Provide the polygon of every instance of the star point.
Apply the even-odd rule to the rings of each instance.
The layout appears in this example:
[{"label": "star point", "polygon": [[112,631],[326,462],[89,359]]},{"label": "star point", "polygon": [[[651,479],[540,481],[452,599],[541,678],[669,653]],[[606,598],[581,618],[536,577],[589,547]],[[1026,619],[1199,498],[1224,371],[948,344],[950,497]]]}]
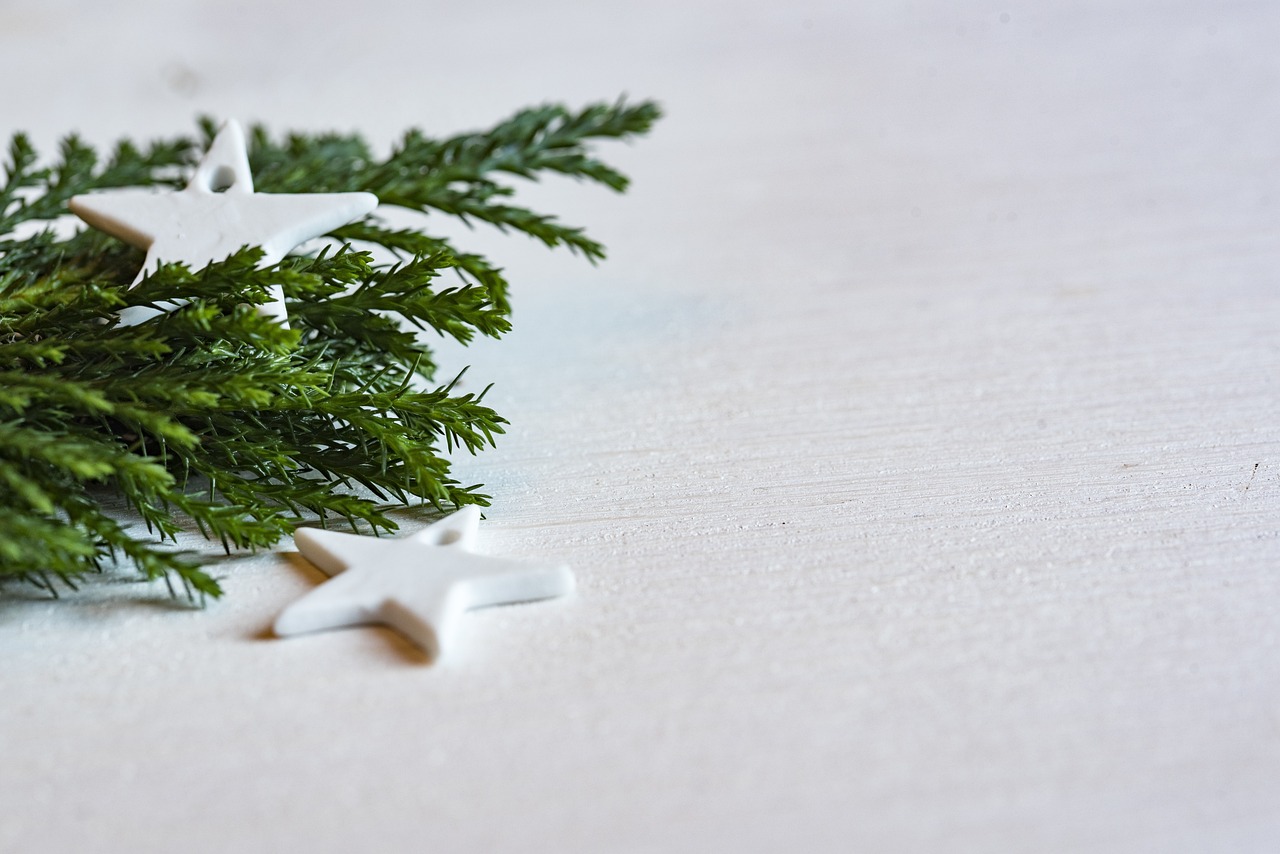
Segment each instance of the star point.
[{"label": "star point", "polygon": [[[220,130],[183,191],[158,192],[142,188],[107,190],[72,197],[69,209],[88,224],[148,252],[134,285],[164,262],[180,262],[197,269],[223,259],[249,244],[263,247],[262,265],[275,263],[300,244],[360,218],[377,208],[378,198],[370,193],[271,194],[255,192],[243,131],[236,121],[228,121]],[[162,312],[145,306],[133,306],[121,312],[121,324],[133,325]],[[273,287],[273,300],[260,307],[262,313],[287,322],[282,289]]]},{"label": "star point", "polygon": [[565,565],[524,562],[473,553],[480,513],[476,507],[468,507],[412,535],[394,540],[302,527],[295,532],[295,542],[301,554],[332,578],[280,612],[273,629],[281,637],[355,625],[384,624],[396,629],[426,651],[432,660],[441,657],[457,618],[466,611],[482,607],[558,597],[574,591],[574,576]]}]

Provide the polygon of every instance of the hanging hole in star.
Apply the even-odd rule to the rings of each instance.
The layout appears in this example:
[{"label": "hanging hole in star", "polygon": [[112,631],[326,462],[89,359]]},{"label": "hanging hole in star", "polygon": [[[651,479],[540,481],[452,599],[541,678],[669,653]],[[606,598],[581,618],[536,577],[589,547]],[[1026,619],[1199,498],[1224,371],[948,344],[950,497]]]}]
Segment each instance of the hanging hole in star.
[{"label": "hanging hole in star", "polygon": [[436,539],[438,545],[444,546],[458,542],[462,538],[462,534],[455,530],[445,530],[438,535]]},{"label": "hanging hole in star", "polygon": [[236,182],[236,173],[232,167],[225,165],[219,165],[212,173],[209,180],[209,188],[212,192],[219,193],[223,193],[232,187]]}]

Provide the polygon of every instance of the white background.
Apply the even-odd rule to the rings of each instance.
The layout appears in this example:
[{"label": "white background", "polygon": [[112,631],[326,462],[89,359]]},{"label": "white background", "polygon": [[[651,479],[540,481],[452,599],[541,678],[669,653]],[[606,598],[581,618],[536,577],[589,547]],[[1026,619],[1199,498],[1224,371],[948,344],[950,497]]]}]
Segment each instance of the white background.
[{"label": "white background", "polygon": [[360,629],[280,641],[267,631],[274,615],[322,577],[287,551],[220,565],[229,595],[200,612],[169,601],[162,588],[109,582],[52,605],[18,588],[0,601],[0,851],[964,851],[1261,852],[1280,849],[1280,337],[1280,155],[1280,12],[1273,3],[1134,0],[868,3],[188,3],[0,2],[0,133],[26,128],[45,152],[72,129],[96,144],[189,132],[199,112],[291,129],[359,129],[384,150],[410,125],[438,135],[486,125],[530,103],[654,96],[669,112],[649,141],[601,150],[636,178],[628,196],[553,181],[525,198],[590,228],[612,251],[598,269],[518,237],[468,236],[514,278],[516,332],[500,343],[444,352],[514,425],[497,450],[458,462],[463,482],[484,482],[496,499],[481,533],[484,552],[569,561],[581,585],[575,599],[477,612],[465,619],[456,657],[431,666],[389,630]]}]

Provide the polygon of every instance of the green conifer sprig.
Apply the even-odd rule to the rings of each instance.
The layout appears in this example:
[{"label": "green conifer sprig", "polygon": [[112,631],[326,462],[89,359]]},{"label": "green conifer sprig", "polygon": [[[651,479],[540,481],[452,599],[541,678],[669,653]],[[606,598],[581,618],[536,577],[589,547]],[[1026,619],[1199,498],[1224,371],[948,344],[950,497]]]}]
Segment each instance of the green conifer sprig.
[{"label": "green conifer sprig", "polygon": [[[199,271],[168,264],[131,288],[142,254],[96,231],[58,229],[70,197],[95,189],[125,186],[181,186],[215,130],[206,120],[202,140],[170,139],[144,147],[121,141],[105,161],[75,136],[65,140],[54,163],[43,166],[26,136],[12,138],[0,198],[0,581],[25,581],[57,595],[58,588],[124,561],[194,598],[222,592],[198,557],[169,544],[183,530],[196,530],[232,549],[268,548],[303,519],[338,520],[376,532],[395,530],[388,504],[428,503],[438,508],[487,503],[489,496],[452,478],[447,453],[491,447],[507,422],[483,403],[484,392],[463,391],[460,375],[436,384],[437,365],[422,333],[430,330],[466,343],[478,335],[497,337],[509,330],[508,283],[498,268],[424,229],[389,228],[376,214],[334,232],[335,246],[260,269],[261,251],[250,246]],[[549,171],[625,190],[626,178],[590,154],[592,140],[643,135],[660,115],[655,104],[618,102],[573,112],[554,105],[524,111],[488,130],[439,140],[412,130],[388,157],[378,159],[358,134],[289,135],[278,142],[261,127],[252,128],[250,154],[256,189],[265,192],[373,191],[384,204],[490,223],[599,260],[605,251],[580,229],[506,202],[514,190],[498,174],[532,178]],[[177,299],[186,304],[134,327],[118,326],[115,315],[125,306],[166,304]],[[274,285],[283,285],[290,321],[288,329],[256,313]],[[143,524],[131,526],[112,511],[121,500]]]}]

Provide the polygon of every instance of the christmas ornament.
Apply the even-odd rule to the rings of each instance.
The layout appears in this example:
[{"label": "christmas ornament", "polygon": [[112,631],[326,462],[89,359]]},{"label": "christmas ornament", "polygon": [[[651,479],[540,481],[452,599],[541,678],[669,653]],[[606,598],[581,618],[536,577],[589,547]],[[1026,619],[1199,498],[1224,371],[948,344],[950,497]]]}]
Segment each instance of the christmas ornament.
[{"label": "christmas ornament", "polygon": [[275,621],[274,632],[281,637],[335,628],[380,623],[398,630],[436,659],[442,653],[459,614],[477,608],[558,597],[573,591],[575,578],[565,565],[524,562],[478,555],[473,552],[481,511],[472,505],[408,537],[390,540],[313,528],[299,528],[293,536],[300,553],[332,578],[285,609]]},{"label": "christmas ornament", "polygon": [[[180,262],[197,269],[227,257],[248,244],[262,247],[262,265],[275,264],[298,245],[365,216],[377,207],[378,197],[366,192],[283,194],[256,193],[254,187],[242,128],[232,119],[222,127],[184,190],[175,193],[133,188],[109,190],[70,198],[69,209],[90,225],[147,251],[146,260],[134,283],[156,270],[161,262]],[[288,319],[281,287],[273,284],[270,301],[259,306],[259,312],[286,323]],[[162,312],[149,306],[131,306],[120,313],[121,324],[137,324]]]}]

